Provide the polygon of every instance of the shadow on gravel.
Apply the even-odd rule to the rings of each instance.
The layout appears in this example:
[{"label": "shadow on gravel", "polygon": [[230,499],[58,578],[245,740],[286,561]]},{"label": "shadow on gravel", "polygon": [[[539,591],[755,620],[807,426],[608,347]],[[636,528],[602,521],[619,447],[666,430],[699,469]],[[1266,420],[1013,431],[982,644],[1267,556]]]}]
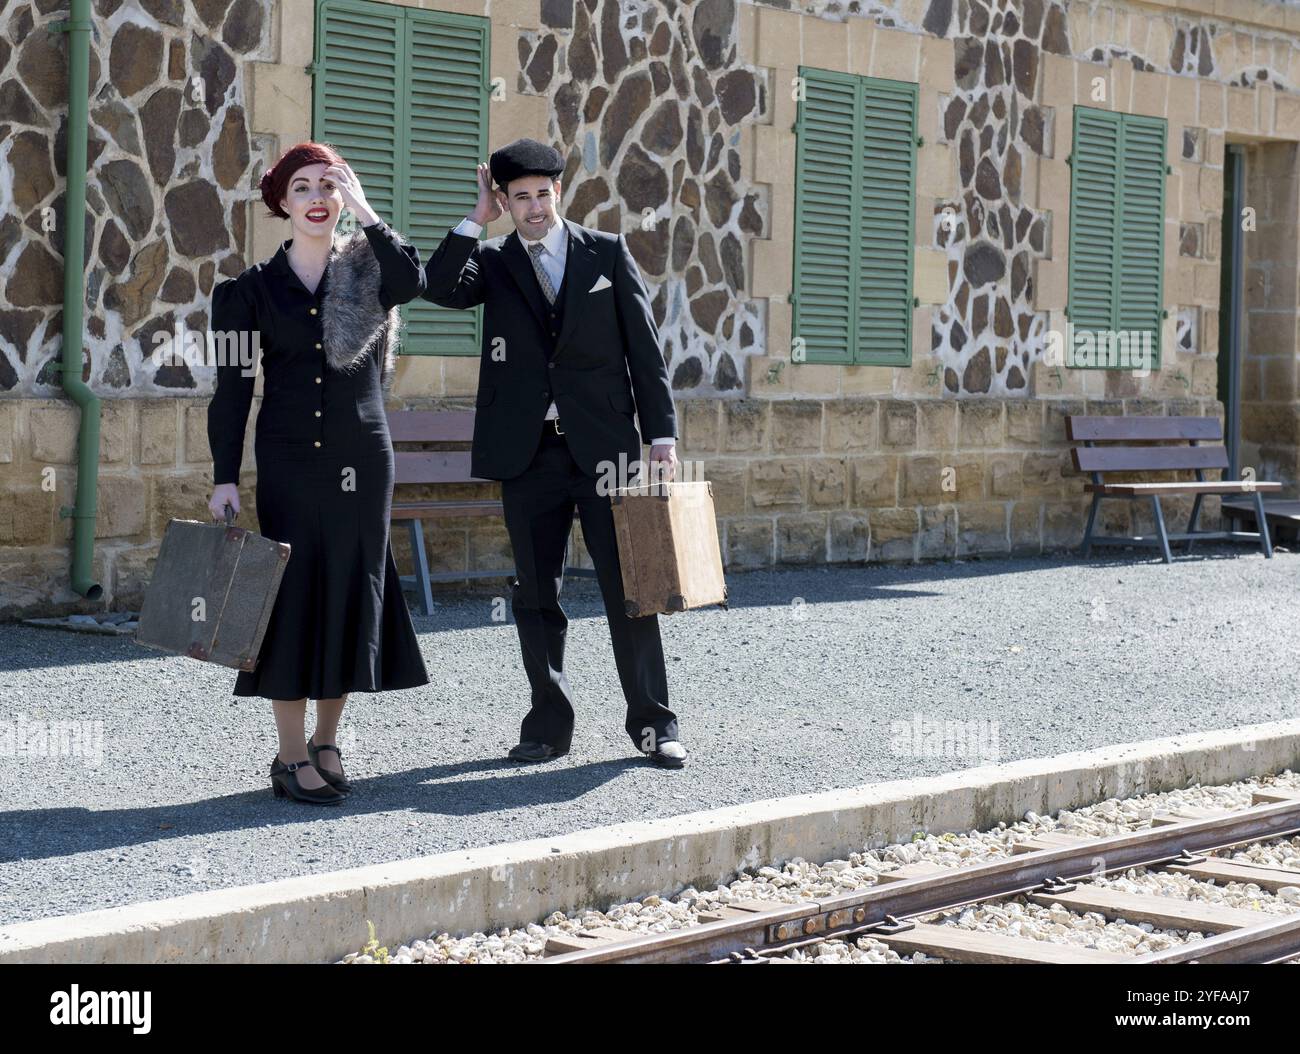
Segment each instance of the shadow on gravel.
[{"label": "shadow on gravel", "polygon": [[[1190,554],[1171,543],[1172,566],[1250,559],[1265,560],[1263,553],[1256,548],[1245,544],[1239,548],[1213,549],[1206,545],[1197,545]],[[1163,560],[1157,552],[1119,550],[1113,555],[1104,555],[1108,551],[1116,551],[1111,547],[1093,550],[1093,555],[1086,561],[1081,561],[1081,565],[1111,568],[1120,568],[1144,566],[1163,566]],[[1284,559],[1291,555],[1291,550],[1274,546],[1275,557]]]},{"label": "shadow on gravel", "polygon": [[[422,768],[353,781],[356,790],[342,805],[323,807],[273,797],[268,778],[265,787],[221,797],[183,803],[142,808],[98,810],[67,808],[0,812],[0,863],[61,857],[215,833],[302,823],[318,823],[357,814],[404,812],[466,817],[571,802],[632,768],[651,764],[646,759],[629,757],[556,769],[554,763],[524,766],[497,757]],[[438,781],[470,772],[502,772],[495,777],[448,783]]]}]

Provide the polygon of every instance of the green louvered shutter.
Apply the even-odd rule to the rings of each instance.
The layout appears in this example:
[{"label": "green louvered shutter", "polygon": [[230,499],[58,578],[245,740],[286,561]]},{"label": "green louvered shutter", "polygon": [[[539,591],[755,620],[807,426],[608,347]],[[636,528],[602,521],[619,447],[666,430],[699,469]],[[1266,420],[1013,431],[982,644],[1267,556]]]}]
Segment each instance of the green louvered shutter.
[{"label": "green louvered shutter", "polygon": [[[473,209],[477,199],[476,164],[487,156],[487,119],[489,36],[487,19],[414,10],[408,13],[407,68],[409,72],[408,134],[407,143],[409,162],[407,208],[404,231],[427,259],[450,230]],[[412,303],[406,312],[405,350],[409,353],[479,355],[481,310],[461,311],[438,307],[422,300]]]},{"label": "green louvered shutter", "polygon": [[1069,249],[1069,318],[1076,328],[1104,330],[1113,328],[1117,298],[1118,273],[1115,264],[1116,234],[1120,197],[1121,143],[1120,114],[1076,106],[1074,113],[1074,143],[1071,156],[1070,240]]},{"label": "green louvered shutter", "polygon": [[[472,209],[477,196],[474,165],[486,155],[489,28],[487,19],[421,10],[367,0],[320,0],[317,9],[317,57],[313,90],[313,136],[336,146],[356,171],[377,214],[414,243],[425,260],[452,227]],[[478,355],[482,309],[453,311],[418,300],[403,307],[402,353]]]},{"label": "green louvered shutter", "polygon": [[860,161],[861,185],[861,209],[858,223],[857,330],[856,362],[878,365],[905,366],[911,363],[913,249],[918,85],[912,83],[861,77]]},{"label": "green louvered shutter", "polygon": [[395,226],[405,197],[402,179],[405,168],[401,146],[405,76],[401,66],[403,23],[401,9],[353,0],[322,0],[317,11],[317,59],[313,89],[313,138],[333,144],[348,161],[364,187],[368,201],[382,218]]},{"label": "green louvered shutter", "polygon": [[1122,121],[1123,153],[1119,256],[1119,290],[1116,328],[1124,331],[1151,332],[1152,367],[1158,366],[1163,310],[1164,213],[1166,172],[1166,123],[1164,119],[1125,114]]},{"label": "green louvered shutter", "polygon": [[801,67],[805,93],[799,104],[797,128],[793,338],[802,338],[805,361],[820,363],[848,363],[853,361],[857,321],[854,298],[860,261],[854,232],[858,230],[861,203],[858,142],[860,96],[856,77]]},{"label": "green louvered shutter", "polygon": [[1163,119],[1078,107],[1074,110],[1074,143],[1071,158],[1071,211],[1069,261],[1069,318],[1076,329],[1151,332],[1153,367],[1158,366],[1163,302],[1164,228],[1167,122]]},{"label": "green louvered shutter", "polygon": [[801,66],[805,89],[798,111],[796,160],[793,336],[802,339],[807,362],[909,365],[911,352],[917,86],[912,83],[874,79]]}]

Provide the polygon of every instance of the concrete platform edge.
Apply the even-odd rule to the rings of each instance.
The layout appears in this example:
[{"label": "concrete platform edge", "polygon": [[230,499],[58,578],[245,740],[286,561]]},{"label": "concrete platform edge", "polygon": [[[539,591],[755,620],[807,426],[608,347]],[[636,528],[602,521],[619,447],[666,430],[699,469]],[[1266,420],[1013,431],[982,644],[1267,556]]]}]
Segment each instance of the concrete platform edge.
[{"label": "concrete platform edge", "polygon": [[367,919],[374,922],[380,943],[390,946],[443,930],[458,934],[537,922],[552,912],[597,908],[655,893],[671,896],[687,886],[708,887],[733,879],[739,869],[801,857],[822,862],[863,847],[907,840],[916,832],[966,832],[1020,819],[1028,809],[1044,815],[1102,800],[1202,784],[1217,784],[1294,769],[1300,764],[1300,719],[1156,740],[780,799],[773,799],[645,822],[630,822],[557,836],[300,877],[0,927],[0,963],[329,962],[363,946]]}]

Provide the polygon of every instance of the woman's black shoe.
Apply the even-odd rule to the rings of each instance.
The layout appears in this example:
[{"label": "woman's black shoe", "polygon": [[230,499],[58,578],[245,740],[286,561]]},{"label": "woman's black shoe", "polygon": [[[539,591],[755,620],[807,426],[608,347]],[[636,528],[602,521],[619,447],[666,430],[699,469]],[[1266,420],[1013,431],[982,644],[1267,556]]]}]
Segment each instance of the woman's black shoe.
[{"label": "woman's black shoe", "polygon": [[[296,773],[297,769],[311,765],[310,761],[284,764],[277,754],[273,760],[270,773],[274,793],[277,798],[288,796],[296,800],[316,804],[337,804],[343,801],[346,796],[328,784],[314,789],[302,788]],[[325,774],[321,773],[323,779]]]},{"label": "woman's black shoe", "polygon": [[351,792],[353,788],[342,772],[337,774],[319,765],[318,760],[319,751],[328,750],[335,752],[341,765],[342,754],[334,744],[313,745],[314,736],[306,742],[309,758],[323,779],[332,787],[344,795]]}]

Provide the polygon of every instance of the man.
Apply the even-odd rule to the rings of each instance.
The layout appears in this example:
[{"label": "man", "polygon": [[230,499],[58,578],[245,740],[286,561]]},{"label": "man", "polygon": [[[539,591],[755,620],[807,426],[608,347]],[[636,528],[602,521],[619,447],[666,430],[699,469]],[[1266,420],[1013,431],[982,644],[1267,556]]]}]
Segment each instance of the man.
[{"label": "man", "polygon": [[[626,729],[637,748],[661,766],[680,769],[686,756],[667,697],[666,675],[657,617],[627,617],[608,483],[626,486],[642,451],[634,414],[651,442],[651,476],[670,480],[675,473],[677,425],[671,390],[647,293],[624,236],[592,230],[558,217],[563,162],[558,150],[529,138],[501,147],[478,167],[479,196],[474,210],[449,233],[427,263],[425,299],[445,307],[464,309],[484,304],[482,348],[472,453],[473,475],[502,481],[502,500],[516,567],[511,602],[531,691],[531,706],[509,758],[527,762],[547,761],[569,752],[574,722],[572,695],[562,666],[567,620],[558,600],[575,505],[603,597],[621,686],[627,703]],[[478,243],[481,230],[508,209],[515,232]]]}]

